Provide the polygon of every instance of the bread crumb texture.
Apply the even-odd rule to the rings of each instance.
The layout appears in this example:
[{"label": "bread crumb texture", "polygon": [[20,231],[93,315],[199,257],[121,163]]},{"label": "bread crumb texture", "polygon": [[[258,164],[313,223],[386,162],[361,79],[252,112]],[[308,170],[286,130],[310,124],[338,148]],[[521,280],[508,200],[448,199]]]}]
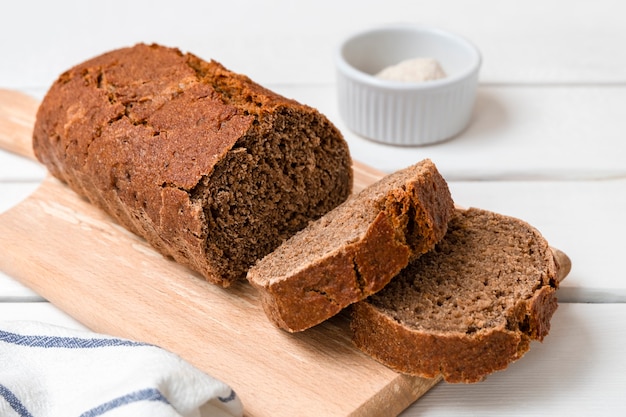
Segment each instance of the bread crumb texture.
[{"label": "bread crumb texture", "polygon": [[226,286],[244,277],[249,267],[293,234],[346,199],[352,188],[352,169],[348,147],[340,133],[329,120],[314,109],[283,97],[255,83],[245,76],[231,72],[215,61],[207,62],[191,54],[157,45],[138,45],[109,52],[78,65],[62,74],[49,90],[38,111],[33,140],[35,154],[51,173],[130,230],[144,238],[163,254],[199,272],[210,282]]},{"label": "bread crumb texture", "polygon": [[448,382],[475,382],[492,372],[506,367],[510,362],[519,358],[528,350],[531,340],[541,340],[548,334],[551,317],[557,307],[555,292],[558,285],[555,262],[548,244],[535,228],[517,219],[478,209],[458,210],[450,222],[446,236],[433,250],[411,263],[382,290],[354,307],[352,326],[356,345],[382,362],[401,372],[433,378],[441,374]]}]

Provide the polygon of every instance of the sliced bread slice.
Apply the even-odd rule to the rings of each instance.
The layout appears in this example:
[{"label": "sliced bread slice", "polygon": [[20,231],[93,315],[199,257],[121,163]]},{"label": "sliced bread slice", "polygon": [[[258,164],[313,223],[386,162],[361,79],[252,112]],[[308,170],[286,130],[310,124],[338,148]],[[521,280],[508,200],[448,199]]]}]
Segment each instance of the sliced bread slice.
[{"label": "sliced bread slice", "polygon": [[551,318],[557,307],[556,290],[560,281],[569,271],[569,259],[563,254],[557,259],[546,241],[535,228],[518,219],[478,209],[457,210],[449,224],[446,236],[433,250],[412,262],[381,291],[353,306],[351,326],[355,345],[378,361],[399,372],[430,378],[442,376],[447,382],[477,382],[494,371],[503,369],[528,351],[531,340],[541,340],[548,334]]},{"label": "sliced bread slice", "polygon": [[272,322],[279,327],[291,332],[304,330],[324,321],[352,303],[359,301],[381,289],[413,258],[432,249],[445,234],[448,222],[454,211],[454,205],[446,182],[429,159],[387,176],[354,196],[289,239],[249,270],[247,278],[260,292],[264,310]]}]

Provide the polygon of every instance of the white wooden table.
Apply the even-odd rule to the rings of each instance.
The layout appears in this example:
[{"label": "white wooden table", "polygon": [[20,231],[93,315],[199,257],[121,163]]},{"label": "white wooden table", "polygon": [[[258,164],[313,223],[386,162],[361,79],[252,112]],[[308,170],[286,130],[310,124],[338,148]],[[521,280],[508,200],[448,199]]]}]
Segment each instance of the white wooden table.
[{"label": "white wooden table", "polygon": [[[541,230],[550,243],[570,255],[574,267],[559,293],[561,304],[553,320],[551,335],[508,369],[474,385],[439,384],[407,410],[402,416],[433,416],[626,415],[626,360],[622,350],[626,343],[626,274],[623,269],[626,227],[626,2],[616,1],[529,0],[522,2],[444,0],[440,1],[252,1],[113,1],[98,3],[58,0],[9,2],[2,6],[0,30],[0,88],[19,90],[40,98],[62,70],[101,52],[142,41],[176,46],[205,58],[212,58],[278,92],[318,108],[337,124],[349,141],[354,158],[384,171],[392,171],[429,156],[449,181],[455,202],[463,206],[475,206],[523,218]],[[350,133],[338,115],[332,53],[341,38],[359,29],[399,21],[438,26],[468,37],[480,48],[484,58],[474,116],[468,129],[447,143],[419,148],[402,148],[380,145]],[[31,319],[80,328],[80,324],[0,271],[0,319]],[[41,166],[0,150],[0,213],[14,206],[34,190],[46,173]]]}]

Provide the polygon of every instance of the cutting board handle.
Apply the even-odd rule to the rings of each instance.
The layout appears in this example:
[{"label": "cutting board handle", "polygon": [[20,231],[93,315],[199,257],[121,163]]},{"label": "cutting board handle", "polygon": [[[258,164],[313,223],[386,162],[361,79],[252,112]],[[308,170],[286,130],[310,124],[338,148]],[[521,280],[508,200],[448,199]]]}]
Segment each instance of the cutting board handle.
[{"label": "cutting board handle", "polygon": [[36,159],[32,149],[32,133],[39,101],[33,97],[17,91],[0,89],[0,118],[0,148],[34,160]]}]

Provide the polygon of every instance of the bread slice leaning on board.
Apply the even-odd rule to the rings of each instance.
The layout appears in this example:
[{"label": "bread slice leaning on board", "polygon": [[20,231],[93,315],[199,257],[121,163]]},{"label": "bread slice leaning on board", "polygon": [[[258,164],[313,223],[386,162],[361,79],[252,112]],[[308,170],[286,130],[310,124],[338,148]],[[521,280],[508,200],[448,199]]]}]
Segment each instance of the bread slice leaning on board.
[{"label": "bread slice leaning on board", "polygon": [[289,239],[250,269],[246,278],[259,290],[265,312],[275,325],[291,332],[305,330],[333,316],[349,305],[379,291],[411,260],[431,250],[446,232],[448,222],[454,210],[454,205],[446,182],[430,159],[386,176],[355,195]]}]

